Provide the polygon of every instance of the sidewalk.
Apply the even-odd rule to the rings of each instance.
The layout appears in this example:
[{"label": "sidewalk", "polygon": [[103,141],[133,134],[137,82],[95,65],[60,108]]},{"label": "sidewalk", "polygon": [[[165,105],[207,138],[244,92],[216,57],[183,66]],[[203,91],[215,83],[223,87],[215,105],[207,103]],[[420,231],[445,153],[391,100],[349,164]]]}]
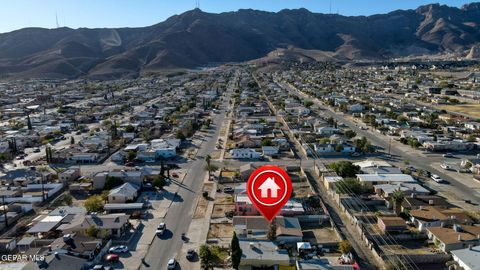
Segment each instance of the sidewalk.
[{"label": "sidewalk", "polygon": [[[217,183],[208,180],[208,173],[204,179],[204,183],[213,183],[213,188],[209,195],[211,199],[208,204],[205,216],[203,218],[193,219],[187,232],[186,237],[190,239],[182,245],[182,248],[177,258],[182,270],[197,270],[201,269],[200,261],[197,256],[194,261],[188,261],[185,256],[189,249],[194,249],[198,256],[199,249],[201,245],[206,243],[208,235],[210,221],[213,210],[217,187]],[[198,196],[197,202],[203,197]]]}]

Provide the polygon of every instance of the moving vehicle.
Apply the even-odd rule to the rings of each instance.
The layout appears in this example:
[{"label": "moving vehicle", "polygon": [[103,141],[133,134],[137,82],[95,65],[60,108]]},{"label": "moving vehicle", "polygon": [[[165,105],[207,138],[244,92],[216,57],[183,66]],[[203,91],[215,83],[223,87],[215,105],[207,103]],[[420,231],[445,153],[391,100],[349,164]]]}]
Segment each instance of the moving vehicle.
[{"label": "moving vehicle", "polygon": [[127,253],[129,251],[127,246],[121,245],[120,246],[116,246],[112,247],[109,249],[109,253],[119,254],[120,253]]},{"label": "moving vehicle", "polygon": [[175,269],[177,264],[177,261],[173,258],[169,260],[167,266],[168,269]]},{"label": "moving vehicle", "polygon": [[172,172],[171,175],[172,177],[177,178],[180,176],[175,172]]},{"label": "moving vehicle", "polygon": [[441,168],[446,170],[450,170],[452,168],[447,164],[444,163],[440,165]]},{"label": "moving vehicle", "polygon": [[166,224],[162,222],[162,223],[159,224],[156,231],[156,234],[159,236],[163,235],[166,229]]},{"label": "moving vehicle", "polygon": [[108,254],[105,258],[106,261],[112,262],[119,261],[119,256],[116,254]]},{"label": "moving vehicle", "polygon": [[135,165],[135,163],[133,162],[129,162],[125,163],[125,166],[130,167],[134,167]]},{"label": "moving vehicle", "polygon": [[439,176],[435,174],[432,174],[431,177],[431,179],[438,183],[442,183],[444,180]]},{"label": "moving vehicle", "polygon": [[442,155],[444,158],[453,158],[454,157],[452,153],[446,153]]}]

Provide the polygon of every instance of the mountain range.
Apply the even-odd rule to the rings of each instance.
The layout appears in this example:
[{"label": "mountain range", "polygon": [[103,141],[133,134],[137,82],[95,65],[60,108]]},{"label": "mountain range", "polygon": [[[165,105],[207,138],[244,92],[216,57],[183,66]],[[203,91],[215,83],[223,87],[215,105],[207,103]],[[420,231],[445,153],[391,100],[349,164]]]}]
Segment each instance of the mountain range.
[{"label": "mountain range", "polygon": [[313,13],[305,9],[283,10],[275,13],[248,9],[217,14],[207,13],[197,9],[173,16],[162,22],[148,27],[132,28],[71,29],[66,27],[53,29],[27,28],[7,33],[0,34],[0,78],[71,78],[86,77],[96,79],[132,78],[147,73],[171,69],[194,68],[228,62],[240,62],[264,57],[276,51],[290,48],[317,53],[331,60],[389,59],[395,57],[451,53],[478,58],[480,39],[480,3],[470,3],[459,8],[435,4],[422,6],[414,10],[399,10],[385,14],[366,16],[345,16],[334,14]]}]

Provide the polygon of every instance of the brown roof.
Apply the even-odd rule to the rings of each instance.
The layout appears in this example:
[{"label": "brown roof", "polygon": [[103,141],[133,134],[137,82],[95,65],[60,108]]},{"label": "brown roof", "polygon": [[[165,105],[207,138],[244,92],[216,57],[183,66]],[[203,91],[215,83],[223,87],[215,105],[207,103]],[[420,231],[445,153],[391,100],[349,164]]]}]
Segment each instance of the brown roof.
[{"label": "brown roof", "polygon": [[421,206],[427,206],[429,205],[429,201],[432,201],[434,206],[442,207],[442,208],[446,207],[450,207],[451,205],[447,200],[441,197],[433,195],[414,195],[414,197],[405,197],[405,200],[402,206],[407,207],[413,207],[415,208]]},{"label": "brown roof", "polygon": [[392,226],[397,227],[402,226],[406,226],[406,221],[399,217],[379,217],[378,219],[380,222],[380,220],[384,223],[386,227]]},{"label": "brown roof", "polygon": [[446,220],[449,218],[441,212],[440,212],[438,208],[430,206],[426,206],[421,208],[412,210],[410,211],[410,215],[415,218],[418,219],[429,221],[440,220]]},{"label": "brown roof", "polygon": [[[446,244],[458,243],[462,241],[469,241],[474,240],[479,238],[480,232],[480,227],[476,226],[461,226],[461,230],[459,233],[452,228],[438,227],[431,227],[427,229],[440,241]],[[461,240],[459,242],[459,235]]]}]

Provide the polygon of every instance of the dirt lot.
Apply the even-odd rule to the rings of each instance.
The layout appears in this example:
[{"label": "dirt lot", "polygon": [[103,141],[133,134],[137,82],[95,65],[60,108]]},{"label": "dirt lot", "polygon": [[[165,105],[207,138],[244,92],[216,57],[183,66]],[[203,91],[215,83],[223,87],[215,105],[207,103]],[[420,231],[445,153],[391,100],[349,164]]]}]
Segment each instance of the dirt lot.
[{"label": "dirt lot", "polygon": [[450,105],[438,106],[442,109],[443,109],[455,112],[466,114],[476,118],[480,118],[480,104],[464,104],[460,105]]},{"label": "dirt lot", "polygon": [[329,227],[319,227],[315,228],[311,228],[305,229],[302,231],[304,235],[304,240],[310,241],[312,243],[322,244],[333,243],[337,243],[341,241],[341,240],[337,235],[333,229]]},{"label": "dirt lot", "polygon": [[208,234],[208,238],[231,238],[233,234],[233,225],[229,223],[217,223],[215,224],[210,224],[210,228]]},{"label": "dirt lot", "polygon": [[292,186],[294,193],[295,191],[295,197],[298,198],[302,198],[307,197],[310,195],[314,194],[309,185],[305,182],[301,183],[292,183],[293,187]]},{"label": "dirt lot", "polygon": [[[193,218],[195,219],[202,218],[205,216],[209,201],[202,196],[202,197],[199,197]],[[213,187],[213,184],[211,183],[207,183],[203,185],[202,194],[205,190],[206,191],[210,194],[211,191]]]},{"label": "dirt lot", "polygon": [[212,218],[221,218],[225,217],[225,213],[231,211],[232,211],[235,209],[234,204],[215,204],[213,209]]}]

